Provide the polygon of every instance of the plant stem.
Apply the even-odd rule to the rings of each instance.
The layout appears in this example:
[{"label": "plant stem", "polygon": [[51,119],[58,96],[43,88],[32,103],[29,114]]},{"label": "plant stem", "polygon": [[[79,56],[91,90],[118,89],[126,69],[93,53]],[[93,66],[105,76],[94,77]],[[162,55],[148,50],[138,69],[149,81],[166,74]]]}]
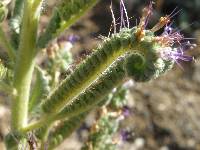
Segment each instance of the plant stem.
[{"label": "plant stem", "polygon": [[0,27],[0,42],[4,49],[7,51],[8,55],[13,62],[15,59],[15,52],[13,48],[8,41],[6,35],[5,36],[3,29],[2,31],[2,27]]},{"label": "plant stem", "polygon": [[37,30],[39,16],[38,12],[34,12],[32,9],[32,5],[33,1],[31,0],[26,0],[24,6],[24,11],[23,15],[22,26],[20,36],[20,40],[19,49],[17,57],[17,61],[15,69],[14,77],[14,81],[13,85],[16,92],[14,96],[14,98],[12,102],[12,116],[11,125],[13,130],[18,130],[23,127],[26,126],[27,122],[28,110],[28,103],[30,87],[31,83],[32,75],[34,69],[36,52],[35,47],[36,44]]},{"label": "plant stem", "polygon": [[41,128],[42,127],[46,125],[47,124],[49,124],[56,120],[55,117],[56,119],[56,115],[52,115],[49,117],[45,116],[41,119],[35,122],[31,123],[25,127],[24,127],[19,130],[23,133],[25,133],[32,130]]}]

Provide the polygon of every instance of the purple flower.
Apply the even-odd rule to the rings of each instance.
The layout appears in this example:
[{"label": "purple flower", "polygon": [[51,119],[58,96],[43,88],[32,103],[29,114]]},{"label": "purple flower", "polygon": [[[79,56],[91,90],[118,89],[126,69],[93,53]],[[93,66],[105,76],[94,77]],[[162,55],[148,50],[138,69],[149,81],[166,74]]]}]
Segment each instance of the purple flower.
[{"label": "purple flower", "polygon": [[166,26],[164,29],[163,35],[167,35],[172,33],[173,29],[171,26]]},{"label": "purple flower", "polygon": [[178,31],[174,30],[171,26],[170,24],[170,26],[166,26],[164,29],[164,31],[161,36],[162,37],[166,40],[167,44],[172,46],[174,43],[179,43],[180,45],[180,43],[184,38],[184,36]]},{"label": "purple flower", "polygon": [[[149,30],[154,33],[158,31],[164,27],[164,29],[163,33],[159,35],[154,37],[156,43],[158,43],[161,47],[158,52],[159,52],[160,56],[162,59],[171,61],[176,63],[179,64],[179,61],[192,61],[193,57],[192,56],[188,56],[185,52],[189,49],[193,49],[196,45],[195,44],[191,44],[188,40],[188,38],[185,38],[180,32],[180,30],[174,29],[172,26],[173,22],[170,20],[182,10],[177,10],[177,6],[170,14],[160,18],[157,24],[155,24],[153,28]],[[153,3],[151,0],[149,5],[143,9],[142,16],[140,19],[139,25],[137,26],[137,30],[135,34],[136,37],[138,41],[141,41],[145,35],[146,32],[145,29],[153,12]],[[120,24],[120,30],[123,28],[129,28],[129,20],[127,12],[125,7],[124,0],[120,0]],[[117,25],[115,17],[111,6],[111,11],[113,19],[114,33],[116,33],[116,25]]]},{"label": "purple flower", "polygon": [[75,35],[71,35],[68,37],[68,41],[72,43],[73,44],[79,40],[79,36]]},{"label": "purple flower", "polygon": [[194,57],[190,56],[184,54],[184,49],[180,48],[182,47],[172,49],[171,47],[167,47],[163,48],[160,50],[161,58],[165,60],[168,60],[175,61],[177,64],[179,60],[187,61],[191,61],[194,59],[192,58]]},{"label": "purple flower", "polygon": [[133,139],[134,135],[133,131],[132,131],[129,129],[124,129],[120,130],[120,137],[122,141],[131,141]]},{"label": "purple flower", "polygon": [[124,117],[126,117],[130,116],[130,108],[128,106],[124,106],[122,109],[122,113]]},{"label": "purple flower", "polygon": [[127,140],[129,136],[129,132],[126,130],[121,130],[120,132],[121,140],[123,141],[127,141]]},{"label": "purple flower", "polygon": [[57,40],[58,43],[64,42],[68,42],[67,41],[71,43],[72,44],[73,44],[79,40],[79,36],[78,35],[74,35],[72,34],[68,36],[69,37],[65,36],[59,37]]},{"label": "purple flower", "polygon": [[169,27],[167,24],[165,28],[164,27],[164,31],[161,35],[156,37],[156,40],[164,47],[159,50],[161,55],[161,58],[165,60],[168,60],[175,61],[178,65],[180,60],[183,61],[192,61],[194,57],[186,55],[185,52],[190,49],[194,48],[197,45],[195,44],[191,44],[190,41],[186,41],[185,43],[185,39],[183,35],[178,31],[172,28],[170,23]]}]

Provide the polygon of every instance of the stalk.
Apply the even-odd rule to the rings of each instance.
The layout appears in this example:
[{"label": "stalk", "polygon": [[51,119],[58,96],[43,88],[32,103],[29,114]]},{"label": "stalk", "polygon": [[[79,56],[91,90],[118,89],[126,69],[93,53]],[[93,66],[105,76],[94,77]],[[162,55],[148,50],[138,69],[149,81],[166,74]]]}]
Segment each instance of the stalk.
[{"label": "stalk", "polygon": [[12,117],[11,122],[12,130],[18,130],[23,127],[26,126],[27,122],[28,112],[28,103],[30,87],[31,83],[32,75],[34,69],[36,52],[35,48],[37,35],[38,21],[40,15],[39,14],[39,8],[38,10],[33,7],[33,1],[31,0],[26,0],[24,5],[24,9],[20,39],[19,49],[18,52],[16,65],[15,69],[13,87],[14,85],[14,98],[12,102]]}]

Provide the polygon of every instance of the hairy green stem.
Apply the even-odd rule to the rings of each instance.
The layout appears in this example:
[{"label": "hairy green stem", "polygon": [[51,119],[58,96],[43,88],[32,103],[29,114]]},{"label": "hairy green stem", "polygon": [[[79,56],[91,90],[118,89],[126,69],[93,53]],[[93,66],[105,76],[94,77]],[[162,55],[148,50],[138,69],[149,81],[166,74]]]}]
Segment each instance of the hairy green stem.
[{"label": "hairy green stem", "polygon": [[38,129],[46,125],[46,124],[50,124],[54,121],[56,120],[56,116],[50,115],[52,116],[48,117],[47,116],[35,122],[31,123],[24,127],[20,129],[20,132],[23,133],[27,133],[29,131],[33,130]]},{"label": "hairy green stem", "polygon": [[28,112],[28,103],[30,87],[31,83],[32,75],[34,69],[36,52],[35,47],[37,34],[38,20],[40,15],[36,12],[32,11],[32,7],[33,1],[29,0],[26,0],[24,6],[24,11],[23,16],[22,27],[20,35],[20,42],[19,49],[17,57],[17,61],[15,69],[14,80],[13,86],[14,86],[15,93],[14,98],[12,102],[12,118],[11,123],[13,131],[14,130],[18,130],[23,127],[26,126],[27,122]]}]

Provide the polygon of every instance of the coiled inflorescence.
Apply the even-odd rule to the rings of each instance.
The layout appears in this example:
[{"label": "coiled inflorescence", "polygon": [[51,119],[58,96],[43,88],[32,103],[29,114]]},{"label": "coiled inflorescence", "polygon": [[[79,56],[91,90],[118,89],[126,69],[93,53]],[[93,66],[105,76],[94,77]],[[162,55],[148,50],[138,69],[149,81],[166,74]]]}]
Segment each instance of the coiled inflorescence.
[{"label": "coiled inflorescence", "polygon": [[[133,56],[133,60],[127,62],[127,73],[131,76],[137,81],[146,81],[158,76],[162,73],[171,68],[173,63],[179,60],[190,60],[193,58],[185,55],[183,47],[194,46],[187,42],[184,46],[181,42],[185,38],[177,31],[173,31],[167,25],[170,19],[170,16],[166,16],[161,18],[160,20],[152,29],[148,30],[145,29],[151,14],[152,14],[152,3],[147,7],[143,10],[143,14],[140,21],[139,25],[133,28],[129,28],[129,22],[128,24],[126,9],[124,7],[123,1],[121,1],[121,11],[126,14],[126,18],[125,20],[121,14],[121,21],[120,32],[112,34],[110,38],[105,38],[103,43],[97,48],[93,54],[86,59],[82,64],[78,66],[74,72],[61,83],[61,84],[42,105],[43,110],[45,113],[49,113],[58,112],[83,91],[93,82],[96,80],[99,75],[115,61],[119,57],[129,53]],[[166,26],[164,31],[162,35],[156,36],[154,33],[159,30],[164,26]],[[176,47],[177,43],[181,46]],[[53,107],[55,109],[50,109]]]},{"label": "coiled inflorescence", "polygon": [[[50,97],[44,102],[43,107],[44,112],[57,112],[72,99],[77,95],[75,94],[82,92],[84,88],[88,86],[108,67],[119,57],[129,52],[140,55],[148,63],[151,59],[157,60],[156,50],[159,48],[159,44],[157,44],[153,41],[154,39],[151,32],[149,30],[143,41],[138,42],[135,35],[138,28],[127,29],[129,28],[124,28],[121,32],[112,35],[112,37],[104,40],[103,44],[99,46],[93,54],[89,57],[80,65],[76,69],[69,77],[64,80],[58,89],[54,91]],[[50,105],[54,107],[54,109],[51,109]],[[148,65],[147,63],[144,64]]]}]

